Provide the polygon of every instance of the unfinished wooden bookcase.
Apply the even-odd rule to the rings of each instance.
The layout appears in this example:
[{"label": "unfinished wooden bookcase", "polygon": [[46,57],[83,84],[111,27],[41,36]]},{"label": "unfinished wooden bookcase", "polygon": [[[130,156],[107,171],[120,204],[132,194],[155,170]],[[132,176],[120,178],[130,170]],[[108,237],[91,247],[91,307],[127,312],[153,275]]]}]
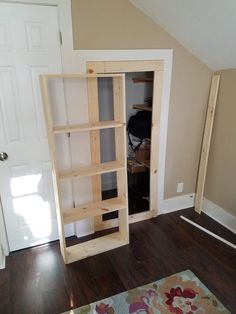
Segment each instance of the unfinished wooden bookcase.
[{"label": "unfinished wooden bookcase", "polygon": [[[128,213],[127,186],[126,145],[125,99],[125,79],[124,74],[107,74],[91,75],[69,74],[49,74],[40,76],[40,83],[47,129],[49,147],[52,161],[54,190],[56,206],[59,233],[60,247],[65,263],[69,263],[106,251],[125,245],[129,243]],[[53,126],[52,106],[49,88],[49,81],[55,79],[64,79],[87,80],[88,106],[89,122],[85,124]],[[119,231],[108,235],[68,247],[66,245],[64,229],[64,225],[83,219],[99,216],[114,211],[118,211],[118,219]],[[88,166],[83,166],[71,169],[64,170],[60,170],[58,164],[58,158],[55,138],[58,134],[89,131],[90,136],[91,156],[91,164]],[[93,203],[79,205],[74,208],[63,210],[61,203],[60,186],[61,181],[66,180],[71,180],[89,175],[92,179],[93,191]],[[113,82],[113,94],[114,120],[110,121],[99,121],[98,94],[98,78],[104,78],[106,77],[112,78]],[[115,142],[116,160],[102,163],[100,159],[100,149],[99,130],[113,128],[115,131]],[[110,172],[116,172],[117,176],[117,197],[106,200],[101,200],[101,175]]]},{"label": "unfinished wooden bookcase", "polygon": [[[158,214],[158,169],[159,162],[160,140],[160,125],[161,107],[163,87],[164,60],[124,60],[122,61],[91,61],[86,63],[87,73],[93,74],[100,73],[117,73],[142,72],[153,72],[153,87],[152,119],[151,140],[151,149],[150,172],[150,206],[149,211],[133,214],[129,216],[129,223],[133,223],[156,217]],[[94,227],[96,231],[107,229],[118,226],[118,219],[103,220],[103,216],[101,215],[95,217],[95,223]],[[101,191],[101,186],[97,185],[97,192]],[[142,79],[138,81],[143,83],[147,79]],[[100,143],[95,140],[99,148]]]}]

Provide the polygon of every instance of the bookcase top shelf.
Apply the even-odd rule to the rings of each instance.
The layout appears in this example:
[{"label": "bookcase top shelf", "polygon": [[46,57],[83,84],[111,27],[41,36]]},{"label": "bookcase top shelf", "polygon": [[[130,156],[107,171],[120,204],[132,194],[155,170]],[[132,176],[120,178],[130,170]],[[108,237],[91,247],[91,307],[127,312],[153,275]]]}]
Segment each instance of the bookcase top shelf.
[{"label": "bookcase top shelf", "polygon": [[125,126],[125,123],[120,122],[116,121],[99,121],[101,122],[93,123],[88,123],[73,125],[65,125],[54,127],[53,128],[53,133],[56,134],[70,133],[82,131],[87,131],[98,130],[103,129],[120,127]]},{"label": "bookcase top shelf", "polygon": [[70,73],[65,74],[56,73],[52,74],[40,75],[42,77],[46,79],[74,79],[99,78],[107,78],[124,77],[125,75],[124,73],[120,73],[114,74],[115,73],[107,74],[80,74],[74,73],[68,74]]}]

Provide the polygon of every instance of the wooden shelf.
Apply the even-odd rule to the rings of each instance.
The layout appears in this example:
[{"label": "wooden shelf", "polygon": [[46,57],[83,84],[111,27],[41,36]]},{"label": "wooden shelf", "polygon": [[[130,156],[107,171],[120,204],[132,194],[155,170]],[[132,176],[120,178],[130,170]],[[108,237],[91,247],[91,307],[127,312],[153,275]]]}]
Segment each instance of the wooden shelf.
[{"label": "wooden shelf", "polygon": [[91,123],[74,125],[70,125],[66,126],[67,125],[55,127],[53,129],[53,133],[56,134],[70,133],[82,131],[87,131],[105,129],[110,128],[114,128],[121,127],[125,125],[125,123],[118,122],[112,121],[100,121],[102,122],[95,123]]},{"label": "wooden shelf", "polygon": [[145,160],[139,163],[141,163],[141,164],[145,166],[145,167],[150,169],[150,160]]},{"label": "wooden shelf", "polygon": [[116,198],[113,198],[102,201],[91,203],[81,205],[75,208],[73,208],[63,213],[63,218],[64,224],[68,224],[79,220],[101,215],[111,212],[119,210],[124,209],[128,206],[127,205],[124,199],[118,197],[114,197]]},{"label": "wooden shelf", "polygon": [[135,174],[145,172],[147,171],[146,167],[139,162],[134,159],[128,159],[127,162],[127,171],[132,174]]},{"label": "wooden shelf", "polygon": [[67,256],[67,263],[71,263],[88,257],[91,256],[114,249],[122,246],[128,244],[128,241],[124,238],[120,232],[117,232],[101,237],[75,245],[66,248]]},{"label": "wooden shelf", "polygon": [[100,78],[114,78],[112,77],[122,78],[123,74],[124,73],[114,73],[108,74],[110,73],[92,74],[84,74],[70,73],[66,74],[65,73],[61,74],[47,74],[42,76],[47,79],[57,79],[61,78],[68,79],[83,79]]},{"label": "wooden shelf", "polygon": [[134,83],[146,83],[146,82],[148,83],[153,82],[153,77],[135,77],[132,79]]},{"label": "wooden shelf", "polygon": [[110,161],[112,162],[108,162],[92,165],[83,166],[72,169],[70,169],[59,171],[59,179],[60,181],[70,179],[81,177],[91,176],[110,172],[121,170],[125,168],[124,164],[119,163],[121,162],[115,161]]},{"label": "wooden shelf", "polygon": [[133,109],[142,110],[148,111],[152,111],[152,106],[150,106],[146,104],[134,104],[133,107]]}]

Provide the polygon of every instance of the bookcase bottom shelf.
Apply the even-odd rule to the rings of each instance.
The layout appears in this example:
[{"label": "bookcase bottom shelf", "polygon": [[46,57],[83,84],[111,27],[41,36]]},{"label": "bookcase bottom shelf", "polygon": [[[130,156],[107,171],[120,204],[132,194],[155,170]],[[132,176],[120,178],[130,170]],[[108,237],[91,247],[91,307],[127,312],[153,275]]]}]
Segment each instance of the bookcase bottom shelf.
[{"label": "bookcase bottom shelf", "polygon": [[129,244],[129,243],[128,239],[125,239],[123,235],[119,232],[116,232],[111,234],[101,237],[79,244],[74,245],[66,248],[67,264],[72,263],[79,260],[101,253]]}]

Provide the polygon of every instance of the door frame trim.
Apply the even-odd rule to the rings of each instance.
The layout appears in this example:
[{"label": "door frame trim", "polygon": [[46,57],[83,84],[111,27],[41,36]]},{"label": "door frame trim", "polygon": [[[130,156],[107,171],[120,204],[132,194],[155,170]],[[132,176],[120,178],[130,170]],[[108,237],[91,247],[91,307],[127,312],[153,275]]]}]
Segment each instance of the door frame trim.
[{"label": "door frame trim", "polygon": [[[0,199],[0,251],[2,250],[3,257],[2,257],[4,260],[5,256],[8,256],[10,251],[9,250],[9,246],[6,231],[4,218],[3,213],[1,198]],[[0,263],[0,269],[3,268],[5,268],[5,265],[1,265],[1,260]],[[0,258],[1,256],[1,251],[0,253]]]},{"label": "door frame trim", "polygon": [[[159,197],[159,190],[158,183],[162,184],[161,172],[160,169],[163,165],[159,165],[159,156],[164,153],[160,148],[160,128],[162,100],[164,63],[163,60],[134,60],[126,60],[124,61],[119,61],[87,62],[86,67],[88,73],[118,73],[147,72],[151,71],[154,75],[153,86],[152,121],[151,134],[151,144],[150,167],[150,182],[149,205],[149,210],[141,213],[136,213],[129,215],[129,219],[130,223],[145,220],[159,215],[158,201]],[[102,216],[95,217],[95,231],[103,230],[117,223],[117,219],[113,221],[104,221]]]}]

